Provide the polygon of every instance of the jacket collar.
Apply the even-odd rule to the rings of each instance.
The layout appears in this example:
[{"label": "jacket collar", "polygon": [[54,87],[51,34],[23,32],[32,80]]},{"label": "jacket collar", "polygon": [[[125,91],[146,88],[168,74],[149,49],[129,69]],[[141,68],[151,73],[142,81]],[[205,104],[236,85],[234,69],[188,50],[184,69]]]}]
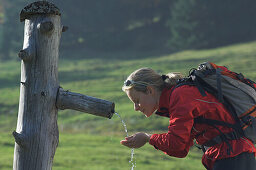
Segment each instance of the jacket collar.
[{"label": "jacket collar", "polygon": [[171,88],[164,88],[162,92],[159,100],[159,103],[158,110],[154,113],[160,116],[170,117],[169,114],[169,109],[170,97],[173,87]]}]

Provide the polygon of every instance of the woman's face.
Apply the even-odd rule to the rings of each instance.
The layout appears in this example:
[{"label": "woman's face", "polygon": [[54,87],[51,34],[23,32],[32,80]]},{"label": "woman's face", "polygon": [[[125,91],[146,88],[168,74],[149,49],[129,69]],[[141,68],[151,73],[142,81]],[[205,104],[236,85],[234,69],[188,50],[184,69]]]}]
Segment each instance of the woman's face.
[{"label": "woman's face", "polygon": [[151,88],[148,88],[148,92],[146,93],[142,93],[144,92],[137,91],[133,89],[127,90],[126,93],[128,97],[134,104],[134,109],[135,111],[139,111],[141,112],[147,117],[151,116],[155,111],[156,110],[158,109],[158,105],[159,97],[155,92],[156,92],[155,89]]}]

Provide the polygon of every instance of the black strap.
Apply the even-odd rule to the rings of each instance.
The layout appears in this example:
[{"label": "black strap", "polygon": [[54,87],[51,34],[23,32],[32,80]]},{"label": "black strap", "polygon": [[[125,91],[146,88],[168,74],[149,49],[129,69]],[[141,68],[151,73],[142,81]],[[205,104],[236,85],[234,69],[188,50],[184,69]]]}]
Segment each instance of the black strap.
[{"label": "black strap", "polygon": [[236,128],[238,128],[238,124],[232,124],[222,121],[211,119],[204,118],[201,116],[199,117],[198,117],[194,119],[194,123],[202,124],[217,125],[223,126],[227,127],[232,128],[235,130],[239,130]]},{"label": "black strap", "polygon": [[[212,126],[219,131],[220,135],[219,135],[203,144],[202,147],[203,150],[204,148],[204,146],[211,147],[217,144],[224,142],[228,145],[227,153],[229,156],[230,152],[234,152],[233,151],[232,147],[229,142],[231,140],[236,140],[240,138],[240,137],[244,135],[240,133],[240,128],[241,130],[240,124],[232,124],[221,121],[210,119],[203,118],[202,116],[199,117],[194,119],[194,123],[204,124],[208,124],[208,125]],[[231,132],[227,133],[223,133],[216,125],[219,125],[231,128],[235,129]]]},{"label": "black strap", "polygon": [[192,78],[181,78],[183,79],[178,79],[175,86],[173,87],[170,93],[170,97],[171,95],[175,89],[184,85],[195,86],[197,85],[190,79]]},{"label": "black strap", "polygon": [[209,141],[203,144],[204,146],[211,147],[217,144],[219,144],[225,141],[226,140],[236,140],[240,138],[241,136],[237,133],[235,132],[237,131],[231,131],[233,132],[226,133],[220,134],[222,135],[217,136]]},{"label": "black strap", "polygon": [[204,89],[202,85],[199,81],[200,78],[196,76],[192,75],[191,76],[191,77],[194,82],[194,83],[202,96],[206,96],[205,90]]},{"label": "black strap", "polygon": [[184,85],[194,86],[197,85],[193,82],[191,78],[183,78],[178,80],[177,79],[176,85],[173,89],[172,91],[177,88]]},{"label": "black strap", "polygon": [[221,79],[221,70],[220,69],[216,69],[216,74],[217,78],[216,76],[217,85],[218,93],[217,92],[218,98],[218,99],[222,104],[224,101],[222,92]]}]

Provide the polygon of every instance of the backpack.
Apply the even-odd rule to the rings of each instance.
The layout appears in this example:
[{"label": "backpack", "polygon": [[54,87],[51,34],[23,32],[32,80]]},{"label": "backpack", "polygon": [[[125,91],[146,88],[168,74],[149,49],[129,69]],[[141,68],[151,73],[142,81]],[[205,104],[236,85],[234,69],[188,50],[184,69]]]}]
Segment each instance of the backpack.
[{"label": "backpack", "polygon": [[[236,121],[235,125],[226,122],[203,118],[204,117],[199,117],[195,118],[194,123],[205,123],[210,125],[214,127],[220,131],[220,135],[202,145],[209,147],[220,143],[224,141],[228,144],[228,140],[238,139],[241,137],[245,137],[249,139],[254,143],[256,143],[256,83],[251,80],[246,78],[241,74],[236,73],[229,70],[224,66],[219,66],[210,62],[206,62],[199,65],[198,69],[192,69],[188,77],[184,79],[179,80],[174,88],[184,85],[193,85],[197,87],[202,96],[206,95],[205,91],[209,92],[217,98],[227,109]],[[224,134],[218,129],[216,125],[226,126],[234,129],[232,132]]]}]

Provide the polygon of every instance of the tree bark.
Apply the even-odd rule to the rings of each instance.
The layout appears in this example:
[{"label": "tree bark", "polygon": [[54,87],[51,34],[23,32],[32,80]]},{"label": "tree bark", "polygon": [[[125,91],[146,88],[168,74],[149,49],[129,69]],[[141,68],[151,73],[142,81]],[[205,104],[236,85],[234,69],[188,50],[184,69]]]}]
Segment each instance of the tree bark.
[{"label": "tree bark", "polygon": [[[21,64],[21,78],[20,93],[19,110],[16,131],[12,132],[16,142],[15,146],[13,168],[15,170],[50,170],[52,167],[53,158],[58,144],[59,136],[57,121],[57,114],[58,110],[55,104],[59,86],[58,77],[58,67],[59,45],[62,29],[59,15],[50,14],[48,15],[41,15],[35,12],[35,14],[25,16],[24,39],[23,48],[18,55],[22,59]],[[45,4],[38,4],[40,9]]]}]

